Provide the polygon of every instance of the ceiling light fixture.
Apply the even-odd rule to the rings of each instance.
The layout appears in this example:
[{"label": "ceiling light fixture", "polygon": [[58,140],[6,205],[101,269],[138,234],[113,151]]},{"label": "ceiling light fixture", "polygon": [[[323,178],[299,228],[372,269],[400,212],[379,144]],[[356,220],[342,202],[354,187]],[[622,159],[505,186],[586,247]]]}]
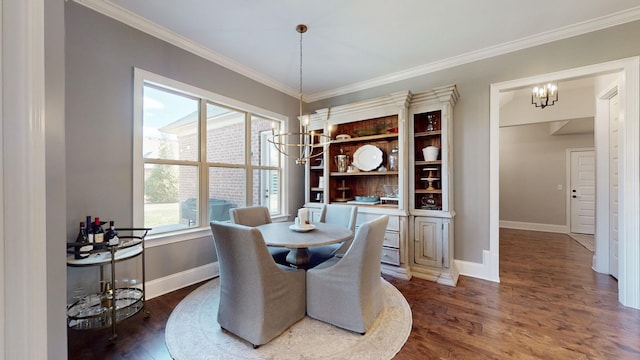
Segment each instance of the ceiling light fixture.
[{"label": "ceiling light fixture", "polygon": [[308,115],[303,114],[302,72],[302,39],[303,35],[307,30],[307,25],[301,24],[296,26],[296,30],[300,35],[300,55],[299,78],[299,132],[276,133],[274,128],[272,128],[272,136],[268,138],[268,142],[274,145],[275,149],[282,154],[288,157],[295,157],[297,165],[305,165],[309,159],[320,156],[327,150],[328,146],[331,142],[331,137],[328,135],[308,130],[310,120]]},{"label": "ceiling light fixture", "polygon": [[554,105],[558,100],[558,91],[557,85],[549,83],[542,86],[537,86],[533,88],[531,102],[537,107],[544,109],[545,107]]}]

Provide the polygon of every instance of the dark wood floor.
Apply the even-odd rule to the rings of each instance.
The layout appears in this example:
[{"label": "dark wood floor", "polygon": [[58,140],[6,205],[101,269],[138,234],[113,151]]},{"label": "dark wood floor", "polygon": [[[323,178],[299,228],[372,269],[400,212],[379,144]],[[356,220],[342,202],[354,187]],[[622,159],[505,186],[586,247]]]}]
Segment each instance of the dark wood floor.
[{"label": "dark wood floor", "polygon": [[[594,273],[591,269],[592,253],[567,236],[560,234],[502,229],[500,235],[500,284],[461,276],[457,287],[448,287],[417,279],[406,281],[384,277],[401,291],[411,306],[413,314],[413,327],[411,335],[395,359],[640,359],[640,311],[623,307],[617,300],[617,282],[610,276]],[[68,331],[70,359],[170,359],[164,340],[164,327],[173,307],[199,285],[194,285],[151,300],[147,304],[152,316],[148,320],[139,315],[121,324],[117,341],[111,346],[108,342],[109,331]]]}]

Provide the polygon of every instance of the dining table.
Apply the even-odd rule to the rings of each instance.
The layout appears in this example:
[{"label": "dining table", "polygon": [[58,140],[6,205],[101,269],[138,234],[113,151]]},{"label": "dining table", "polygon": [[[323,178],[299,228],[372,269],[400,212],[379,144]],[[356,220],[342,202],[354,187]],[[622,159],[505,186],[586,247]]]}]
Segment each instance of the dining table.
[{"label": "dining table", "polygon": [[353,232],[349,229],[339,225],[328,223],[311,223],[310,226],[300,226],[292,222],[275,222],[261,225],[256,227],[261,233],[267,246],[282,247],[290,249],[286,259],[289,264],[298,268],[305,268],[309,262],[311,257],[308,248],[310,247],[326,245],[344,242],[353,237]]}]

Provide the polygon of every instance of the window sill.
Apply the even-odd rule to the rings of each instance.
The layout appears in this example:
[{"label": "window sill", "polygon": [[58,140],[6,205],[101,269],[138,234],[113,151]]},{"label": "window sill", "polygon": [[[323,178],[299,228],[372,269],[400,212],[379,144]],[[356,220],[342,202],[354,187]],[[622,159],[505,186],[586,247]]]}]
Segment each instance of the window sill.
[{"label": "window sill", "polygon": [[[211,232],[210,227],[193,228],[174,232],[148,235],[145,239],[145,247],[149,248],[187,241],[201,238],[211,236]],[[272,217],[272,222],[284,222],[289,221],[289,215],[280,215]]]},{"label": "window sill", "polygon": [[160,246],[192,240],[209,236],[211,236],[211,231],[209,227],[203,227],[201,228],[194,228],[177,232],[157,234],[153,235],[147,235],[145,243],[145,247],[148,248]]}]

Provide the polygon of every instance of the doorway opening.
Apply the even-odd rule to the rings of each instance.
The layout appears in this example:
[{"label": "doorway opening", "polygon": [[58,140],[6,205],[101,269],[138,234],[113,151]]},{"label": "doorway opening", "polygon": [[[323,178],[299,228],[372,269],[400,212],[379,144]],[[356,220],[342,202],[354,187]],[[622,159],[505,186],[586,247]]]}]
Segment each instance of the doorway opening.
[{"label": "doorway opening", "polygon": [[[614,73],[619,73],[620,80],[616,89],[620,97],[619,166],[618,164],[620,182],[618,192],[619,207],[620,211],[617,221],[619,228],[619,283],[618,296],[621,304],[640,309],[640,246],[638,221],[640,217],[639,180],[640,167],[639,162],[640,152],[638,127],[639,69],[639,57],[626,59],[553,73],[499,83],[491,85],[490,126],[490,249],[483,265],[488,276],[499,280],[499,228],[500,210],[499,206],[500,142],[500,93],[520,89],[534,84]],[[596,107],[596,198],[609,203],[610,194],[608,132],[609,125],[601,120],[607,117],[603,113],[603,107],[598,96]],[[593,267],[598,272],[609,273],[608,244],[597,240],[608,238],[609,225],[608,207],[598,206],[596,213],[596,252]],[[607,134],[606,146],[598,146],[604,140],[602,134]],[[607,235],[599,233],[606,230]]]}]

